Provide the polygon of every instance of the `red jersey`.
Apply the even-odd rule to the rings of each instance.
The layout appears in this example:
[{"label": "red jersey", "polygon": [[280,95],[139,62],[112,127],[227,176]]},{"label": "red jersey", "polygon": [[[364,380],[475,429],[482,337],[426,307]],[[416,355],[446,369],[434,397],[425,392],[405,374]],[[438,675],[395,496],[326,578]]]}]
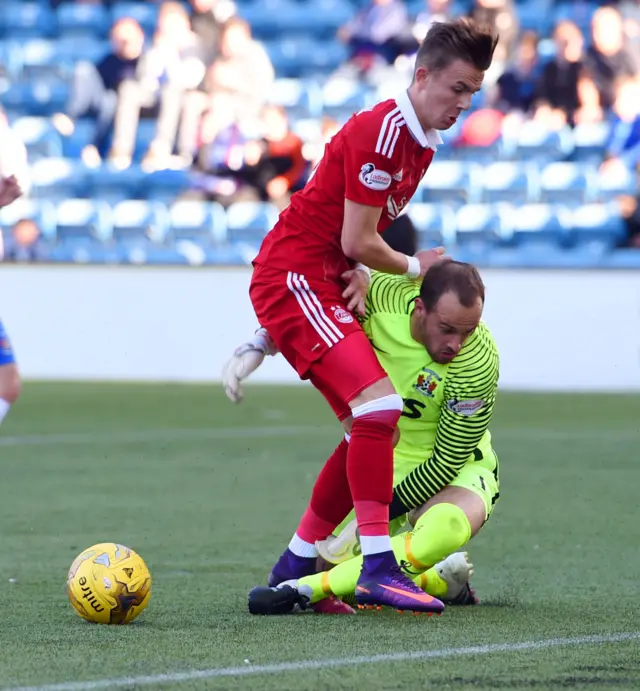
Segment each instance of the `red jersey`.
[{"label": "red jersey", "polygon": [[344,255],[341,244],[345,199],[364,205],[383,208],[377,231],[383,232],[410,201],[430,164],[437,147],[442,141],[437,130],[423,131],[407,94],[403,93],[399,98],[382,102],[353,116],[326,145],[324,155],[305,187],[292,196],[289,206],[282,212],[277,223],[264,240],[254,263],[335,282],[342,273],[355,264]]}]

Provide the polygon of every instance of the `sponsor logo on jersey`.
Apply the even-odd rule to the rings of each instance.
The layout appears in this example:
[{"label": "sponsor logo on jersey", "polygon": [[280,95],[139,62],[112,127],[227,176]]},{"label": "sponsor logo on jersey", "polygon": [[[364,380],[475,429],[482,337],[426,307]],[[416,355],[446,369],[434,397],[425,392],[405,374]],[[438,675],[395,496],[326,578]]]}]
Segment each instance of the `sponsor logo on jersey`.
[{"label": "sponsor logo on jersey", "polygon": [[460,415],[467,416],[472,416],[484,407],[485,403],[482,399],[465,400],[451,399],[447,401],[446,405],[449,410]]},{"label": "sponsor logo on jersey", "polygon": [[430,369],[424,368],[418,378],[416,384],[414,384],[414,389],[419,393],[427,397],[432,398],[434,397],[434,392],[442,378],[437,373]]},{"label": "sponsor logo on jersey", "polygon": [[345,324],[352,323],[354,319],[352,315],[347,311],[343,308],[339,306],[335,306],[331,308],[334,318],[339,322]]},{"label": "sponsor logo on jersey", "polygon": [[403,177],[403,170],[402,168],[392,176],[395,181],[400,182],[402,181]]},{"label": "sponsor logo on jersey", "polygon": [[367,187],[373,190],[380,191],[384,191],[390,187],[392,180],[391,175],[385,171],[377,169],[373,163],[367,163],[362,166],[359,176],[359,180]]}]

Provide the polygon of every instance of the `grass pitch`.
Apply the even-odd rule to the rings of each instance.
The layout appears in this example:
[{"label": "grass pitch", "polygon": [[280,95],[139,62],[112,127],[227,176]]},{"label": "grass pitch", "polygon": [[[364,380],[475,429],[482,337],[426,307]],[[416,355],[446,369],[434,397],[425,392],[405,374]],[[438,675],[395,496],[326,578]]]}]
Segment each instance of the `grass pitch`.
[{"label": "grass pitch", "polygon": [[[262,581],[296,525],[322,462],[341,434],[324,403],[311,388],[250,387],[245,404],[234,408],[215,386],[27,383],[23,395],[0,432],[0,689],[77,682],[68,690],[132,688],[308,690],[453,688],[462,689],[640,688],[640,638],[614,640],[614,633],[639,633],[640,523],[638,519],[640,396],[500,395],[493,432],[501,463],[501,498],[490,522],[468,548],[477,573],[474,583],[482,604],[474,608],[450,608],[439,618],[400,616],[393,612],[359,614],[354,617],[295,616],[276,618],[252,618],[246,611],[246,592]],[[65,576],[72,559],[84,548],[101,541],[119,541],[137,550],[149,565],[154,583],[150,604],[138,621],[127,627],[103,627],[83,623],[72,610],[65,595]],[[436,657],[330,666],[331,661],[424,650]],[[502,650],[496,645],[600,635],[600,641]],[[268,665],[300,662],[302,668],[273,671]],[[469,646],[488,646],[471,655]]]}]

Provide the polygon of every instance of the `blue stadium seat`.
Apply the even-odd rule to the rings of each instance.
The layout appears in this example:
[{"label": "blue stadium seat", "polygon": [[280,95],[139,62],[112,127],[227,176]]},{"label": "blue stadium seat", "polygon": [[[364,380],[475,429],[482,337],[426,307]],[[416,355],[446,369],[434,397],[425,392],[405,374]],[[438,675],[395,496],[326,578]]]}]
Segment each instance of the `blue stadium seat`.
[{"label": "blue stadium seat", "polygon": [[91,143],[95,130],[95,123],[93,119],[89,118],[82,118],[75,121],[73,133],[69,136],[61,136],[63,157],[73,159],[79,159],[83,148]]},{"label": "blue stadium seat", "polygon": [[8,40],[0,40],[0,77],[7,77],[14,81],[20,78],[22,70],[22,48],[20,44],[14,41]]},{"label": "blue stadium seat", "polygon": [[636,174],[625,167],[615,167],[599,173],[594,177],[594,196],[597,200],[605,202],[619,195],[635,195],[638,190],[638,184]]},{"label": "blue stadium seat", "polygon": [[113,236],[117,242],[127,244],[131,243],[142,244],[149,242],[161,243],[164,239],[168,228],[169,218],[167,207],[157,202],[150,202],[142,200],[125,200],[113,205],[112,212]]},{"label": "blue stadium seat", "polygon": [[424,248],[439,245],[452,245],[455,240],[455,214],[451,208],[443,204],[411,203],[408,208],[407,213],[414,224],[419,237],[419,247]]},{"label": "blue stadium seat", "polygon": [[12,129],[19,138],[23,141],[27,148],[29,161],[33,163],[37,159],[45,157],[62,157],[62,145],[60,135],[53,127],[48,119],[26,116],[18,119],[12,123]]},{"label": "blue stadium seat", "polygon": [[636,248],[624,248],[622,249],[617,249],[609,253],[603,259],[603,265],[609,268],[640,270],[640,251]]},{"label": "blue stadium seat", "polygon": [[88,237],[67,240],[63,240],[53,247],[49,255],[49,261],[67,264],[71,263],[82,264],[114,264],[118,262],[118,255],[115,247],[101,243],[92,238]]},{"label": "blue stadium seat", "polygon": [[288,115],[291,119],[295,118],[318,117],[322,111],[322,92],[317,83],[298,79],[279,78],[275,80],[269,91],[269,102],[286,108]]},{"label": "blue stadium seat", "polygon": [[566,157],[571,150],[572,140],[569,129],[558,132],[549,131],[544,125],[535,121],[526,121],[515,135],[504,134],[502,143],[506,157],[522,160],[537,160],[542,162],[560,160]]},{"label": "blue stadium seat", "polygon": [[14,224],[23,219],[29,219],[34,220],[45,237],[54,237],[56,229],[56,214],[55,206],[52,202],[45,200],[38,201],[20,198],[13,203],[0,209],[0,227],[6,230],[10,229]]},{"label": "blue stadium seat", "polygon": [[516,246],[533,245],[556,246],[564,245],[567,241],[567,236],[569,212],[566,208],[543,204],[529,204],[512,208],[511,215],[511,240]]},{"label": "blue stadium seat", "polygon": [[92,196],[107,200],[113,203],[128,199],[139,199],[142,195],[142,184],[146,177],[138,165],[133,165],[124,170],[120,170],[107,164],[91,171],[90,188]]},{"label": "blue stadium seat", "polygon": [[431,165],[420,184],[420,193],[422,201],[429,202],[453,201],[462,203],[475,201],[471,193],[471,173],[472,167],[468,164],[457,161],[440,161],[436,159]]},{"label": "blue stadium seat", "polygon": [[227,221],[225,212],[222,206],[216,203],[210,203],[191,200],[182,200],[174,203],[169,210],[169,231],[172,240],[190,240],[206,246],[226,241],[227,229],[226,231]]},{"label": "blue stadium seat", "polygon": [[22,56],[22,78],[26,80],[42,77],[56,77],[61,75],[64,67],[57,58],[56,42],[51,40],[39,39],[30,39],[22,42],[21,46]]},{"label": "blue stadium seat", "polygon": [[588,204],[573,210],[570,222],[570,240],[574,246],[582,246],[586,245],[609,249],[621,242],[626,236],[626,225],[619,212],[616,202],[605,204]]},{"label": "blue stadium seat", "polygon": [[87,196],[88,186],[87,170],[82,164],[61,158],[46,158],[34,162],[31,168],[31,172],[33,188],[31,193],[34,198],[46,198],[56,200],[68,198]]},{"label": "blue stadium seat", "polygon": [[190,175],[187,171],[181,170],[172,170],[168,169],[157,171],[144,175],[140,179],[140,190],[141,196],[147,199],[157,201],[161,201],[166,203],[174,200],[184,191],[188,189],[190,185]]},{"label": "blue stadium seat", "polygon": [[0,13],[0,34],[6,38],[13,39],[35,38],[56,35],[56,16],[47,5],[35,2],[11,2],[3,4],[3,9]]},{"label": "blue stadium seat", "polygon": [[71,74],[76,63],[81,62],[85,62],[96,64],[111,51],[110,45],[107,40],[99,40],[94,38],[78,36],[79,37],[62,37],[52,45],[55,52],[55,58],[57,62],[64,66],[65,73]]},{"label": "blue stadium seat", "polygon": [[56,13],[59,33],[63,35],[77,37],[81,36],[106,37],[111,23],[109,14],[104,6],[97,4],[90,4],[71,2],[59,5]]},{"label": "blue stadium seat", "polygon": [[274,226],[278,218],[278,209],[270,203],[248,202],[236,202],[227,209],[227,224],[230,241],[242,241],[252,243],[261,243],[263,238]]},{"label": "blue stadium seat", "polygon": [[593,171],[589,166],[576,164],[568,162],[553,162],[541,169],[539,181],[540,187],[540,200],[545,203],[580,204],[587,202],[592,185]]},{"label": "blue stadium seat", "polygon": [[0,99],[5,109],[17,110],[30,115],[49,115],[63,110],[67,101],[69,92],[69,86],[67,82],[54,78],[47,78],[43,77],[35,80],[17,82],[10,84],[6,90],[0,94]]},{"label": "blue stadium seat", "polygon": [[457,210],[455,221],[456,231],[456,245],[461,246],[467,246],[473,244],[484,243],[488,245],[500,244],[504,239],[506,232],[500,205],[494,204],[468,204]]},{"label": "blue stadium seat", "polygon": [[589,124],[577,125],[574,129],[573,133],[574,145],[572,156],[573,160],[579,162],[600,163],[603,159],[606,143],[609,136],[610,127],[608,123],[598,123],[596,124]]},{"label": "blue stadium seat", "polygon": [[535,188],[535,181],[537,170],[535,166],[515,162],[499,161],[476,170],[476,175],[474,181],[479,190],[479,196],[482,202],[503,202],[524,203],[531,200],[532,192]]},{"label": "blue stadium seat", "polygon": [[324,85],[322,92],[322,101],[323,105],[322,110],[325,115],[332,116],[334,112],[341,114],[345,111],[349,111],[352,114],[361,110],[365,107],[367,98],[367,90],[358,82],[354,80],[331,80]]},{"label": "blue stadium seat", "polygon": [[110,207],[104,202],[85,199],[68,199],[58,203],[56,211],[56,234],[59,241],[69,244],[88,244],[107,241],[111,237],[112,231]]}]

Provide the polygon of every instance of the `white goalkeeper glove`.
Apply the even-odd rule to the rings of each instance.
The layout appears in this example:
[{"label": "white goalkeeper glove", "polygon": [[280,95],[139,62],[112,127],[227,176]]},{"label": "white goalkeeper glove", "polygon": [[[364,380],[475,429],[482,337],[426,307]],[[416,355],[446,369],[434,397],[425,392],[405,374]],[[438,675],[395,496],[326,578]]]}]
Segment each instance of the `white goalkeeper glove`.
[{"label": "white goalkeeper glove", "polygon": [[259,328],[253,339],[239,346],[224,366],[222,372],[222,382],[227,397],[236,404],[243,400],[244,394],[241,382],[247,378],[250,374],[260,367],[266,355],[275,355],[278,351],[273,342],[264,328]]}]

